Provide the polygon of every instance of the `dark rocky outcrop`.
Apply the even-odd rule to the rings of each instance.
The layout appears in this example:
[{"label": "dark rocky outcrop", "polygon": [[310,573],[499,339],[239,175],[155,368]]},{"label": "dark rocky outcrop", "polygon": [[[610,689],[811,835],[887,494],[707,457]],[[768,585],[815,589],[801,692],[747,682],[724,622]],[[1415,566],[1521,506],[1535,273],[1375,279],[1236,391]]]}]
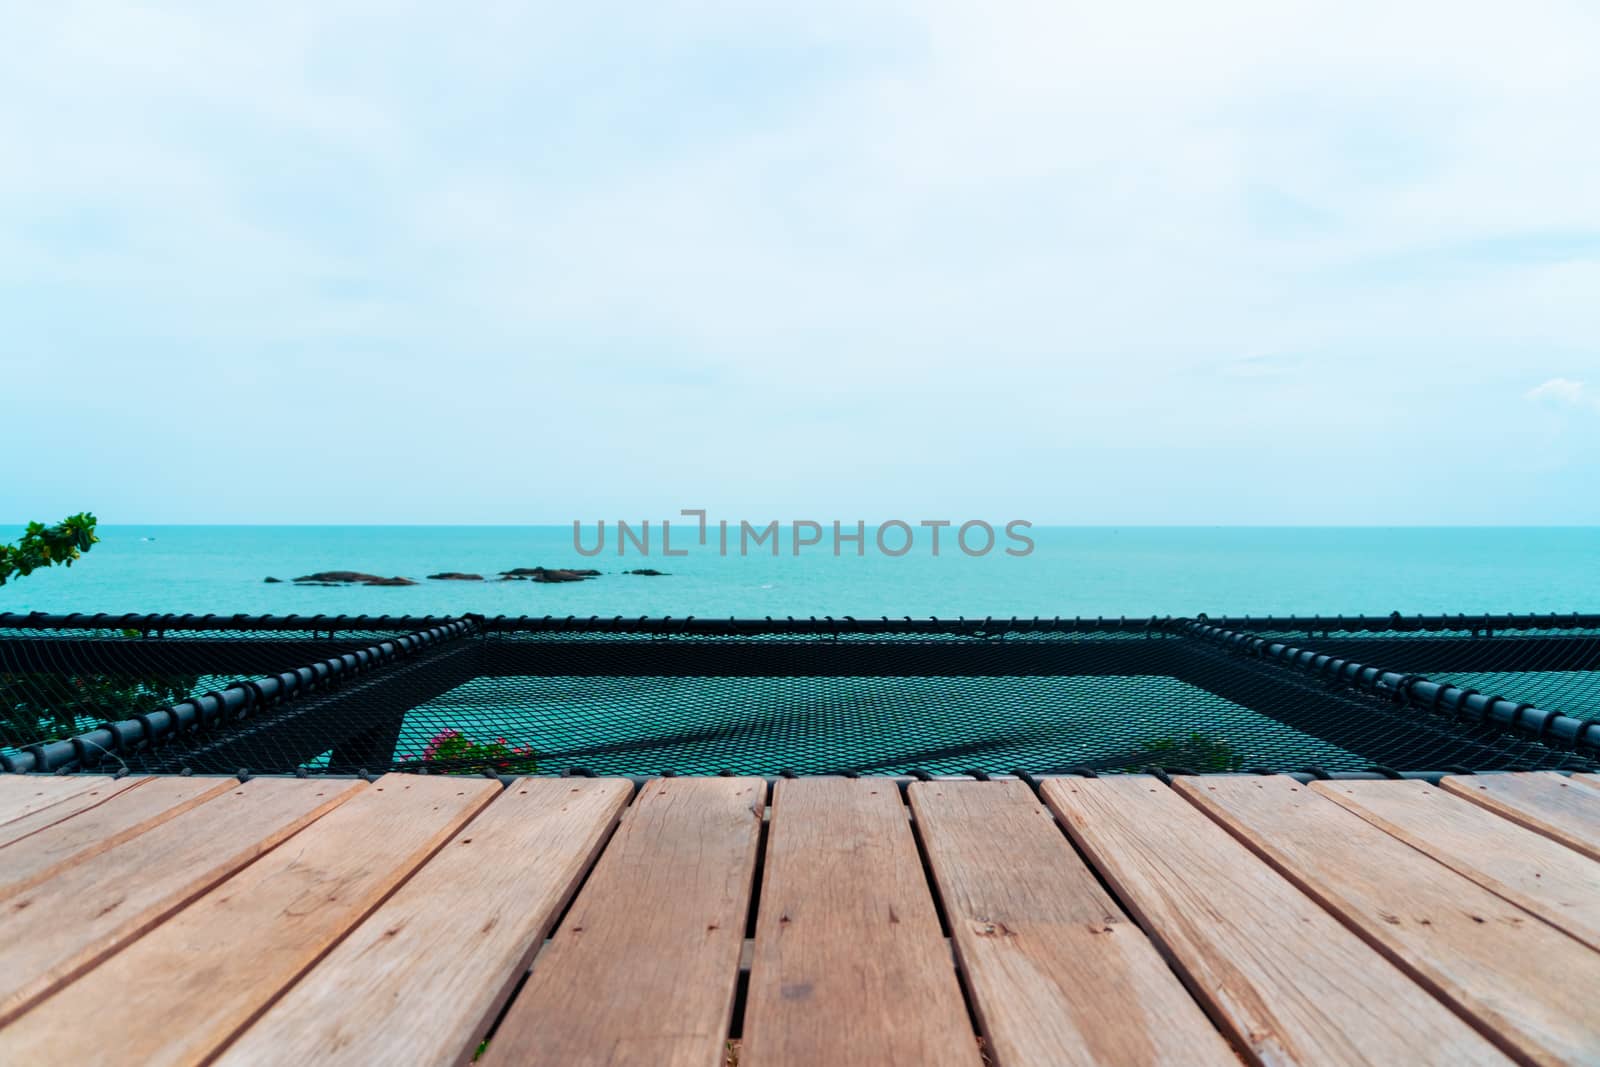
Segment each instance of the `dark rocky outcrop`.
[{"label": "dark rocky outcrop", "polygon": [[442,572],[426,576],[429,580],[452,581],[484,581],[483,575],[459,572]]},{"label": "dark rocky outcrop", "polygon": [[540,567],[518,568],[500,572],[501,580],[524,580],[548,583],[582,581],[598,576],[600,572],[596,570],[564,569],[555,569]]},{"label": "dark rocky outcrop", "polygon": [[295,578],[295,582],[363,583],[382,579],[383,576],[353,571],[325,571]]},{"label": "dark rocky outcrop", "polygon": [[269,576],[264,579],[264,584],[282,584],[282,580],[271,576]]},{"label": "dark rocky outcrop", "polygon": [[391,577],[352,571],[328,571],[295,578],[294,582],[298,584],[315,585],[340,585],[359,584],[371,586],[407,586],[417,584],[414,580],[397,576]]},{"label": "dark rocky outcrop", "polygon": [[643,576],[667,576],[668,572],[664,572],[650,568],[640,568],[626,571],[622,573]]}]

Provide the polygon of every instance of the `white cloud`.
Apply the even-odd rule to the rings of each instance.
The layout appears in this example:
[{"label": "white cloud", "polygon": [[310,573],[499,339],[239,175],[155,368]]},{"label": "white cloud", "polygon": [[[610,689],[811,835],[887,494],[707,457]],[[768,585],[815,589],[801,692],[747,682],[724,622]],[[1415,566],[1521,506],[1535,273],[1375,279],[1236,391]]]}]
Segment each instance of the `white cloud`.
[{"label": "white cloud", "polygon": [[[248,385],[276,418],[295,419],[320,368],[343,383],[382,382],[383,409],[316,410],[319,454],[365,454],[375,425],[423,427],[443,441],[481,441],[484,408],[540,397],[540,424],[556,436],[604,423],[607,434],[556,466],[583,485],[622,484],[662,435],[747,417],[771,438],[812,441],[816,471],[782,467],[797,450],[752,448],[780,483],[826,494],[863,453],[891,457],[882,477],[918,489],[952,482],[912,434],[939,435],[944,454],[996,455],[983,478],[1025,495],[1090,448],[1108,487],[1141,483],[1180,450],[1223,478],[1241,449],[1313,450],[1332,440],[1375,441],[1398,422],[1447,446],[1506,413],[1537,423],[1514,399],[1532,364],[1600,382],[1600,229],[1599,8],[1589,0],[1536,0],[1511,8],[1446,0],[1224,0],[1206,5],[1068,0],[821,0],[808,4],[714,2],[440,5],[286,0],[266,8],[61,1],[19,7],[0,44],[0,303],[13,358],[86,367],[82,381],[38,389],[0,435],[57,423],[102,389],[104,452],[139,433],[138,411],[226,409]],[[223,442],[202,450],[240,484],[275,479],[272,449]],[[848,452],[815,430],[816,414],[843,392],[878,418],[855,420]],[[437,463],[504,464],[502,481],[529,477],[517,454],[531,436],[501,450],[442,452]],[[1576,234],[1552,255],[1495,257],[1496,242]],[[1017,431],[1055,447],[1044,461],[995,451]],[[448,379],[455,405],[395,379]],[[1098,451],[1135,427],[1148,455]],[[1449,446],[1397,460],[1448,463]]]},{"label": "white cloud", "polygon": [[1524,393],[1526,400],[1551,404],[1556,406],[1600,411],[1600,393],[1590,388],[1585,382],[1561,377],[1550,379]]}]

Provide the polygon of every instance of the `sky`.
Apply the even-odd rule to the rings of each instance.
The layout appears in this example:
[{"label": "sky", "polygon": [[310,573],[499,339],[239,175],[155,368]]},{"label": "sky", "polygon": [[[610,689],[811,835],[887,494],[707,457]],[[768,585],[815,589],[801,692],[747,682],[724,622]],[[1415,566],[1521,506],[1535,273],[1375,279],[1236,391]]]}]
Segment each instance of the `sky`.
[{"label": "sky", "polygon": [[618,3],[55,3],[8,9],[0,61],[0,522],[94,510],[104,522],[525,523],[671,515],[694,506],[733,518],[1023,518],[1041,524],[1597,524],[1600,508],[1600,5],[1578,2],[988,2]]}]

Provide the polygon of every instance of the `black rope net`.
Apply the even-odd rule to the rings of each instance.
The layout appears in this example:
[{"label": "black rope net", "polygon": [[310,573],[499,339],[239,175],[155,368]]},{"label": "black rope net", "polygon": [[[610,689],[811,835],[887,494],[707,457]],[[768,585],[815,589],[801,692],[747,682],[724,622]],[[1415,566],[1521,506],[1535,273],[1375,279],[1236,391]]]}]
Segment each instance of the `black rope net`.
[{"label": "black rope net", "polygon": [[180,629],[144,630],[134,627],[87,627],[67,631],[23,626],[0,627],[0,752],[73,735],[101,723],[151,712],[245,680],[281,672],[369,646],[393,635],[385,631],[342,630],[336,637],[308,630],[212,632]]},{"label": "black rope net", "polygon": [[670,620],[168,620],[160,626],[0,617],[0,766],[8,770],[128,770],[140,773],[333,773],[398,771],[521,774],[839,774],[1184,771],[1408,771],[1596,768],[1600,731],[1528,729],[1471,712],[1471,701],[1412,698],[1411,682],[1424,678],[1549,712],[1541,722],[1600,719],[1600,627],[1406,629],[1268,626],[1248,634],[1392,673],[1386,684],[1199,637],[1184,620],[975,623],[816,620],[675,624]]},{"label": "black rope net", "polygon": [[1359,634],[1334,629],[1318,631],[1256,631],[1259,636],[1295,642],[1329,654],[1350,656],[1467,689],[1500,695],[1583,720],[1600,721],[1600,628],[1555,627],[1534,632],[1459,626],[1455,628]]}]

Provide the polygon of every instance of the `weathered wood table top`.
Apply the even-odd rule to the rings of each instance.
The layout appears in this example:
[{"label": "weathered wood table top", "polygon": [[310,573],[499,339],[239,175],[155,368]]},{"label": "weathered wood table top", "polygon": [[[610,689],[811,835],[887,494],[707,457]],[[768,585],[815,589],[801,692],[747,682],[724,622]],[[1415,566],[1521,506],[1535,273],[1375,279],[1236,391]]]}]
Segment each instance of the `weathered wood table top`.
[{"label": "weathered wood table top", "polygon": [[0,777],[0,1064],[297,1064],[388,1063],[784,1065],[1600,1063],[1600,777],[1541,773],[1403,781],[1299,781],[1265,776],[1047,778],[1036,791],[1018,780],[781,779],[719,778],[517,780],[393,775],[379,779]]}]

